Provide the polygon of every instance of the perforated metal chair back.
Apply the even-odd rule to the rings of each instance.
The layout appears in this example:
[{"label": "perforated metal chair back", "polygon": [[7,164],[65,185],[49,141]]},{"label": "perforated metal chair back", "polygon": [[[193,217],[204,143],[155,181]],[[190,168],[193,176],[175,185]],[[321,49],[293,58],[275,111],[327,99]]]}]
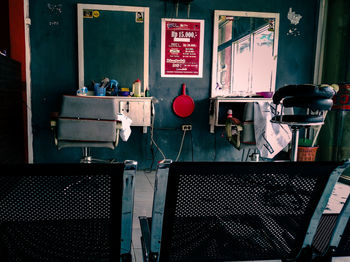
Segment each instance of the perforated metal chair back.
[{"label": "perforated metal chair back", "polygon": [[159,261],[235,261],[296,258],[304,247],[310,244],[319,219],[340,173],[335,169],[340,163],[317,163],[313,162],[297,163],[293,162],[285,163],[221,163],[217,162],[203,163],[176,163],[170,165],[165,204]]},{"label": "perforated metal chair back", "polygon": [[350,221],[349,219],[342,234],[341,239],[333,255],[336,256],[345,256],[349,257],[348,259],[350,260]]},{"label": "perforated metal chair back", "polygon": [[343,260],[350,260],[350,193],[344,205],[340,214],[329,214],[323,215],[322,220],[319,225],[317,231],[313,244],[313,248],[315,249],[315,262],[324,261],[332,261],[332,257],[347,257]]},{"label": "perforated metal chair back", "polygon": [[8,172],[1,171],[0,180],[0,253],[1,261],[120,261],[121,252],[121,236],[123,231],[122,224],[123,185],[126,178],[123,174],[126,167],[122,162],[117,164],[35,164],[15,166],[7,166]]}]

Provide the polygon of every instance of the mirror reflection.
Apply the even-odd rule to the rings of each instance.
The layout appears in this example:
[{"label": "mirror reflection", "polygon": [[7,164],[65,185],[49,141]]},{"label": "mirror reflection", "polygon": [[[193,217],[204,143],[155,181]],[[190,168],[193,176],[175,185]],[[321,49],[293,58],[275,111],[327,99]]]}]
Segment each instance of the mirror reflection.
[{"label": "mirror reflection", "polygon": [[254,95],[258,92],[270,92],[275,90],[275,85],[277,58],[278,32],[279,14],[224,11],[215,11],[214,36],[214,44],[212,96],[247,96]]},{"label": "mirror reflection", "polygon": [[85,86],[90,88],[93,82],[97,83],[106,78],[117,80],[119,87],[123,87],[130,88],[135,80],[140,79],[142,84],[142,90],[148,87],[148,11],[141,7],[137,7],[98,5],[78,4],[78,10],[79,74],[79,87]]}]

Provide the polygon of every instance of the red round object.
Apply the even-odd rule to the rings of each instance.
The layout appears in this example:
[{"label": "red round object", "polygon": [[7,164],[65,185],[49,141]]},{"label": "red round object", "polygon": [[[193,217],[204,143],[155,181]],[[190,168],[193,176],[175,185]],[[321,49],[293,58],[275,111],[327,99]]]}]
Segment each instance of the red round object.
[{"label": "red round object", "polygon": [[175,99],[173,102],[173,110],[176,115],[180,117],[187,117],[192,114],[192,113],[194,110],[194,102],[192,98],[190,96],[186,95],[186,86],[184,83],[182,86],[182,90],[183,94],[175,98]]}]

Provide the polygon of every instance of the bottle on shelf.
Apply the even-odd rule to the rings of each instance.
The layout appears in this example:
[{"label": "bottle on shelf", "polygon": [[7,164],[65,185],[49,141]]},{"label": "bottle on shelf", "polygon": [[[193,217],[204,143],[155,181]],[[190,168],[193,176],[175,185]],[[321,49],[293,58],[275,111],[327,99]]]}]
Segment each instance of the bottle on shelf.
[{"label": "bottle on shelf", "polygon": [[139,78],[137,80],[133,82],[132,88],[133,94],[136,97],[141,97],[141,82]]},{"label": "bottle on shelf", "polygon": [[240,149],[240,134],[243,129],[242,124],[240,120],[232,116],[232,111],[230,108],[227,112],[227,115],[225,127],[227,138],[227,139],[235,148]]}]

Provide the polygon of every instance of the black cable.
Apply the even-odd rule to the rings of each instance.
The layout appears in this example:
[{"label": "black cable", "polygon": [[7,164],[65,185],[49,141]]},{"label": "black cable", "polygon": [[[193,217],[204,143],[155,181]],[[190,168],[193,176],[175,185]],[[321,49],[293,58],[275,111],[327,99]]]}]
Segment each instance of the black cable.
[{"label": "black cable", "polygon": [[193,142],[192,131],[190,131],[191,146],[192,154],[192,163],[194,160],[194,155]]},{"label": "black cable", "polygon": [[144,170],[146,171],[144,172],[148,173],[151,173],[152,171],[153,166],[154,164],[155,158],[154,149],[152,145],[152,142],[150,147],[151,155],[151,164],[149,168]]},{"label": "black cable", "polygon": [[214,157],[213,161],[216,161],[216,142],[217,144],[216,137],[216,133],[214,129]]}]

